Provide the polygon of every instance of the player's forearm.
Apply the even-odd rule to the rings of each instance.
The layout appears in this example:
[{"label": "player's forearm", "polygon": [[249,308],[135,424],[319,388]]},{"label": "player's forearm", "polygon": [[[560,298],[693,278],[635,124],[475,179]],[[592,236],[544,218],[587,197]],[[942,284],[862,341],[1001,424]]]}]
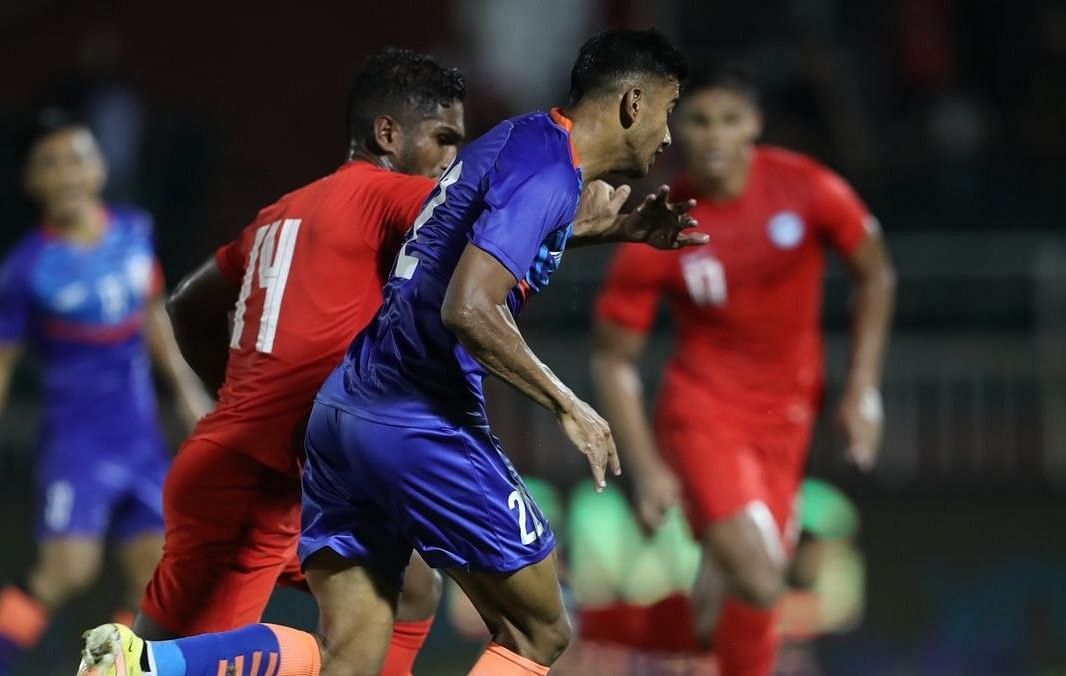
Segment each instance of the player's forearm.
[{"label": "player's forearm", "polygon": [[895,274],[887,260],[883,264],[856,279],[851,331],[851,347],[846,389],[851,392],[859,393],[880,387],[884,357],[886,351],[895,295]]},{"label": "player's forearm", "polygon": [[180,352],[168,314],[162,303],[158,302],[153,306],[149,329],[149,343],[153,358],[160,372],[167,381],[184,409],[190,416],[198,417],[209,410],[210,402],[203,385]]},{"label": "player's forearm", "polygon": [[17,343],[0,345],[0,414],[5,410],[9,399],[10,386],[17,360],[21,350]]},{"label": "player's forearm", "polygon": [[601,408],[613,431],[621,454],[625,456],[625,463],[636,468],[638,474],[661,463],[652,428],[647,416],[639,371],[633,361],[602,351],[597,351],[593,356],[592,364],[593,376]]},{"label": "player's forearm", "polygon": [[447,299],[442,310],[442,318],[446,326],[454,332],[465,349],[489,371],[555,414],[569,411],[574,395],[546,365],[542,363],[527,345],[506,305],[495,304],[484,298],[466,302],[449,303]]}]

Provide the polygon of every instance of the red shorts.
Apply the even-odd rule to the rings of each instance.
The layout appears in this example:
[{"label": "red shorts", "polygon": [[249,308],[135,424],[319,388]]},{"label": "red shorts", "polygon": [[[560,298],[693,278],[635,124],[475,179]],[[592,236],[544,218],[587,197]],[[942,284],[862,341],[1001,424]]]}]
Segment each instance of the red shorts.
[{"label": "red shorts", "polygon": [[753,432],[753,425],[735,423],[725,419],[708,419],[679,424],[676,420],[657,424],[657,439],[665,460],[678,476],[683,486],[686,513],[694,533],[700,534],[711,524],[733,517],[753,503],[763,502],[773,516],[787,550],[791,548],[795,525],[793,521],[795,502],[805,466],[812,430],[810,424],[798,424],[775,429],[773,434]]},{"label": "red shorts", "polygon": [[181,636],[228,630],[258,621],[276,585],[307,587],[296,557],[300,531],[300,479],[296,475],[280,473],[241,453],[195,437],[183,444],[164,483],[165,546],[163,556],[148,587],[140,610],[166,630]]}]

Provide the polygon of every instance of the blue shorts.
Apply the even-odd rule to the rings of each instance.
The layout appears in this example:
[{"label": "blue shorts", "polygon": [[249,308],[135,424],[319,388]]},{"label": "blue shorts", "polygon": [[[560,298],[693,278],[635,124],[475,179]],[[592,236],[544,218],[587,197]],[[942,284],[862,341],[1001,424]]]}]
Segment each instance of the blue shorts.
[{"label": "blue shorts", "polygon": [[108,430],[90,434],[81,429],[80,433],[45,434],[41,460],[37,467],[37,480],[40,504],[37,532],[39,538],[52,538],[69,536],[112,537],[120,541],[153,532],[163,533],[162,485],[170,462],[158,433],[150,432],[116,438]]},{"label": "blue shorts", "polygon": [[555,538],[550,526],[487,426],[418,428],[384,424],[316,402],[309,421],[303,477],[302,535],[299,550],[301,561],[325,547],[370,568],[399,588],[413,548],[430,566],[507,574],[543,560],[555,549]]}]

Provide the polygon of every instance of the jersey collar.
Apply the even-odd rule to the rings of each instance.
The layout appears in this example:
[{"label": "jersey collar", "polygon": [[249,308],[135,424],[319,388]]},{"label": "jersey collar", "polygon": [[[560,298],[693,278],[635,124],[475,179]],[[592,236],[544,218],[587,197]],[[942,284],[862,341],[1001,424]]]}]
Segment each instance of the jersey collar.
[{"label": "jersey collar", "polygon": [[581,163],[581,159],[572,137],[573,122],[564,115],[560,107],[553,107],[550,111],[550,116],[553,121],[567,132],[572,161],[574,167],[579,168]]}]

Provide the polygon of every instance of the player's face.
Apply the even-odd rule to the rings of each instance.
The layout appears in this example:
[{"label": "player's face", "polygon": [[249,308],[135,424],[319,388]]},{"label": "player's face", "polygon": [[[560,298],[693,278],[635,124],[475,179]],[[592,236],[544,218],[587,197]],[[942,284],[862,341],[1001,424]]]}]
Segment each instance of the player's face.
[{"label": "player's face", "polygon": [[761,116],[754,102],[741,92],[723,88],[700,89],[687,96],[679,112],[678,134],[684,156],[691,172],[697,175],[717,179],[724,179],[739,171],[746,171],[748,151],[761,132]]},{"label": "player's face", "polygon": [[638,178],[647,175],[655,161],[671,144],[669,121],[679,99],[679,83],[671,78],[655,78],[647,82],[642,94],[643,100],[632,126],[627,131],[627,145],[630,149],[629,166],[619,169],[618,172],[630,177]]},{"label": "player's face", "polygon": [[106,178],[105,166],[99,149],[91,133],[85,128],[73,127],[55,132],[43,138],[32,148],[27,163],[25,177],[27,191],[42,207],[46,213],[60,217],[77,211],[95,203],[103,188]]},{"label": "player's face", "polygon": [[432,116],[417,121],[409,128],[405,126],[403,132],[403,141],[396,157],[397,169],[403,173],[434,178],[440,177],[454,159],[459,147],[465,136],[463,103],[455,102],[448,106],[439,106]]}]

